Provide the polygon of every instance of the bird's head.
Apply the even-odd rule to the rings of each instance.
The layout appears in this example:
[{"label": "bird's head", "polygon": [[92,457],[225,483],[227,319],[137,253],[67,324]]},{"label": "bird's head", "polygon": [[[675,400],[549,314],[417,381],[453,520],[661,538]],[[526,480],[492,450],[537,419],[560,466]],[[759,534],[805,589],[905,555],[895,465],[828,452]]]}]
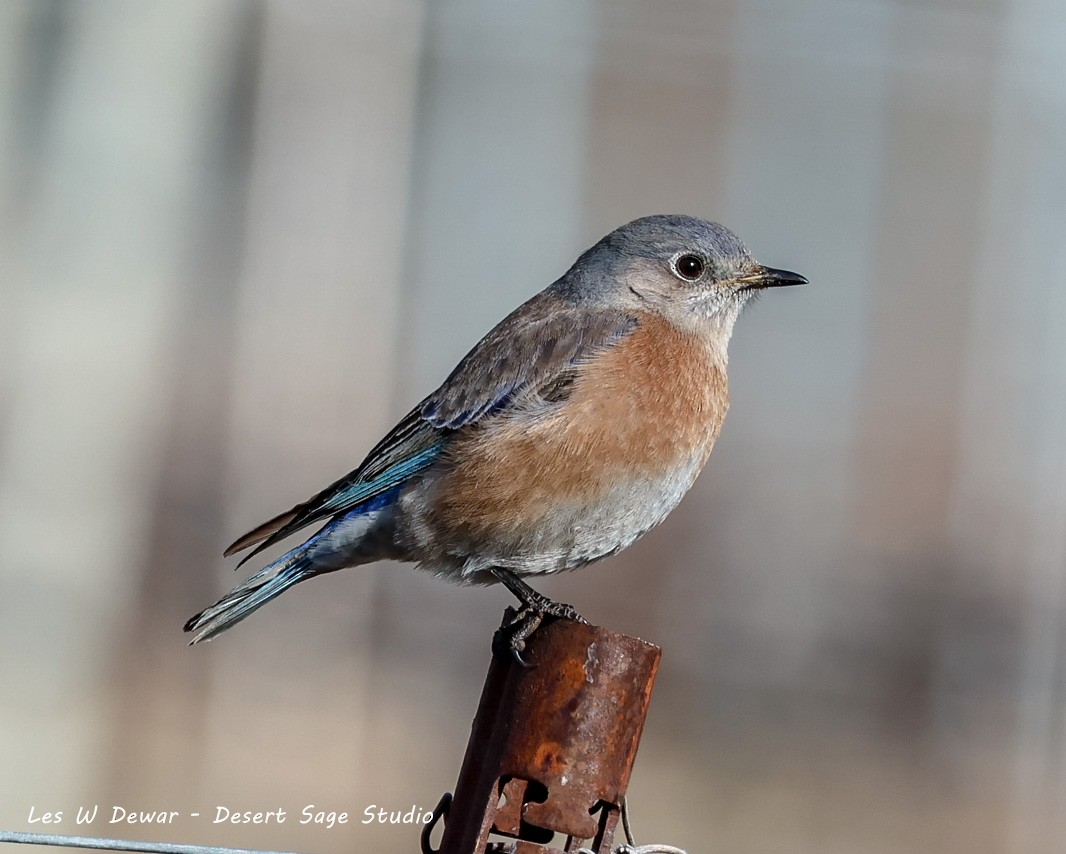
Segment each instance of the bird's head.
[{"label": "bird's head", "polygon": [[638,219],[616,229],[580,257],[572,272],[586,295],[600,296],[617,306],[658,313],[676,325],[728,340],[734,321],[745,304],[766,288],[805,284],[808,279],[794,272],[767,267],[755,261],[737,236],[720,224],[682,215],[655,215]]}]

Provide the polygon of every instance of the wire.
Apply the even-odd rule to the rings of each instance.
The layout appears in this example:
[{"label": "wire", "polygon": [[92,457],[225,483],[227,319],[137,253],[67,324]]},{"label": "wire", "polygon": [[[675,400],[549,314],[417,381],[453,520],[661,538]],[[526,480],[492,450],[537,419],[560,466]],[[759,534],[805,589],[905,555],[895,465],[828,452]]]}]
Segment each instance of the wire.
[{"label": "wire", "polygon": [[291,854],[291,852],[279,852],[171,843],[161,843],[90,837],[69,836],[0,830],[0,843],[26,844],[136,852],[147,854]]}]

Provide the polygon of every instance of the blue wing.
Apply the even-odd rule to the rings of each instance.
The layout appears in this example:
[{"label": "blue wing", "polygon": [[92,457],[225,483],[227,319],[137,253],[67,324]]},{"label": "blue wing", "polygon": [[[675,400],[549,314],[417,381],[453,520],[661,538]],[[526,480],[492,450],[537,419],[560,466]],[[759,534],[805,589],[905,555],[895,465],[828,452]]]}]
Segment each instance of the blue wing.
[{"label": "blue wing", "polygon": [[395,489],[433,464],[443,451],[446,443],[440,433],[421,417],[417,407],[403,419],[372,451],[358,468],[306,501],[264,523],[240,538],[227,548],[224,554],[228,556],[259,543],[257,547],[242,559],[238,567],[254,555],[303,528],[325,518],[358,509],[373,510],[384,496],[391,496]]}]

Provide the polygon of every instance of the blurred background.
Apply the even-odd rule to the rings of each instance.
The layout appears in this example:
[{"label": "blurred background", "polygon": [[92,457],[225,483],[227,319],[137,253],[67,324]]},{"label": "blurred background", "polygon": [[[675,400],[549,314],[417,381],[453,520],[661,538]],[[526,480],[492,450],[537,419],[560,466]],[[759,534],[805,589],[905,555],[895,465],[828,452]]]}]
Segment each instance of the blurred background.
[{"label": "blurred background", "polygon": [[[506,591],[456,588],[388,563],[306,583],[212,644],[187,649],[180,625],[237,581],[221,550],[237,535],[338,478],[508,310],[564,272],[579,252],[620,223],[651,212],[691,213],[727,223],[763,262],[807,274],[810,287],[771,294],[742,318],[731,348],[732,411],[705,474],[669,521],[621,556],[539,586],[604,625],[660,643],[666,653],[630,792],[638,841],[672,843],[696,852],[1059,852],[1066,849],[1066,294],[1066,6],[1054,0],[770,0],[319,2],[5,0],[0,18],[0,828],[317,851],[414,851],[418,828],[359,824],[366,806],[430,809],[455,782]],[[111,806],[202,812],[168,827],[107,825]],[[291,811],[280,829],[210,824],[216,808]],[[352,813],[352,823],[329,830],[296,823],[304,805]],[[75,808],[98,804],[102,814],[91,827],[74,827]],[[29,824],[30,810],[64,812],[61,825]]]}]

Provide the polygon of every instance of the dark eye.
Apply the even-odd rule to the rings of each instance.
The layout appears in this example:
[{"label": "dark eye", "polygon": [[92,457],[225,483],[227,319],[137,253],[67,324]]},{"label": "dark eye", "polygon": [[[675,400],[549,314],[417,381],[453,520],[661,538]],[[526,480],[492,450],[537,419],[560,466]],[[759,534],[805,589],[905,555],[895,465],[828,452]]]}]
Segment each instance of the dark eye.
[{"label": "dark eye", "polygon": [[704,261],[699,257],[692,254],[686,254],[679,257],[675,263],[675,268],[678,274],[683,278],[690,281],[694,281],[700,277],[704,270]]}]

